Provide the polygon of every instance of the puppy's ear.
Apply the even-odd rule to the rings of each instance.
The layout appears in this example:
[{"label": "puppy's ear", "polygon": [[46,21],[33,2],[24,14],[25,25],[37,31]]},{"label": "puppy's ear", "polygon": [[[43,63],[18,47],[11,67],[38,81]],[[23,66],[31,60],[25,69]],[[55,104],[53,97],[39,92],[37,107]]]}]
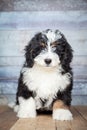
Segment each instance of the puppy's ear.
[{"label": "puppy's ear", "polygon": [[25,48],[25,55],[27,67],[32,67],[34,64],[34,60],[32,56],[32,50],[33,52],[32,47],[30,42]]},{"label": "puppy's ear", "polygon": [[68,41],[65,47],[64,59],[65,63],[69,64],[72,60],[73,56],[73,51],[71,47],[68,43]]},{"label": "puppy's ear", "polygon": [[66,68],[70,67],[70,64],[72,60],[73,56],[73,51],[71,47],[67,41],[66,39],[65,43],[66,42],[64,51],[63,55],[62,64],[64,67],[64,68],[68,69]]},{"label": "puppy's ear", "polygon": [[71,66],[70,65],[70,64],[72,60],[73,56],[73,51],[70,45],[67,41],[67,40],[63,34],[60,35],[62,35],[62,39],[61,39],[63,46],[64,44],[63,48],[62,57],[61,55],[62,59],[62,65],[64,68],[65,69],[66,69]]}]

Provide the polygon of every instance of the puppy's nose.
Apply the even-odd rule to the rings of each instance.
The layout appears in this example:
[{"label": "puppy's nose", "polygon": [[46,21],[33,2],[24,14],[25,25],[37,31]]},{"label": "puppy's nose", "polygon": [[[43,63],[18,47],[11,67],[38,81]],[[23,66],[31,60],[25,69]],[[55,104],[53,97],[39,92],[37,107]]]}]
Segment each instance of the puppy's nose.
[{"label": "puppy's nose", "polygon": [[48,65],[53,61],[50,59],[45,59],[45,63]]}]

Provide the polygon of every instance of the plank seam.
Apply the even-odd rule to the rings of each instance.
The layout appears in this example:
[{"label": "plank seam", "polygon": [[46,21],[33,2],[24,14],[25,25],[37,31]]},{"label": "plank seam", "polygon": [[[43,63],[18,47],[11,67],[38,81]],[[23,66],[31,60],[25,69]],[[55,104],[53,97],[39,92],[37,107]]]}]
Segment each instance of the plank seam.
[{"label": "plank seam", "polygon": [[84,120],[87,121],[86,119],[80,111],[75,107],[74,108]]}]

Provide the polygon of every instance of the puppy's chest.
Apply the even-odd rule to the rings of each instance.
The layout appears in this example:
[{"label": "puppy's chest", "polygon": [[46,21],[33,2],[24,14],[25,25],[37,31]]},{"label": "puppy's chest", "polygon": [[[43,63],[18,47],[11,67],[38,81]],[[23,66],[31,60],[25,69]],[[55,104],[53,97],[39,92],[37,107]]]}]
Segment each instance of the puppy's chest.
[{"label": "puppy's chest", "polygon": [[51,98],[55,98],[56,95],[59,90],[62,91],[66,88],[69,83],[69,79],[67,75],[63,75],[56,70],[54,71],[46,71],[39,69],[36,68],[32,69],[26,69],[26,70],[23,75],[23,82],[25,83],[29,90],[30,90],[36,93],[36,96],[39,98],[45,99],[49,99],[51,96]]}]

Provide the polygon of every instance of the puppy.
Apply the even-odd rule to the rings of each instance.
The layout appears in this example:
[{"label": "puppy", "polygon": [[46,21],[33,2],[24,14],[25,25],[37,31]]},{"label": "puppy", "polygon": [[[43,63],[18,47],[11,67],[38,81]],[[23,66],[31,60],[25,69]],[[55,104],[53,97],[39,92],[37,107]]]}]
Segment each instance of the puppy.
[{"label": "puppy", "polygon": [[52,118],[58,120],[71,120],[73,119],[72,114],[69,109],[70,108],[71,100],[71,93],[73,82],[73,75],[72,70],[70,66],[70,64],[72,60],[73,55],[72,54],[72,49],[65,37],[58,29],[54,31],[50,29],[49,29],[42,32],[38,33],[32,38],[27,46],[26,45],[25,52],[25,62],[21,71],[18,85],[16,101],[16,105],[13,109],[17,112],[17,116],[20,118],[35,118],[37,114],[37,110],[52,110]]}]

